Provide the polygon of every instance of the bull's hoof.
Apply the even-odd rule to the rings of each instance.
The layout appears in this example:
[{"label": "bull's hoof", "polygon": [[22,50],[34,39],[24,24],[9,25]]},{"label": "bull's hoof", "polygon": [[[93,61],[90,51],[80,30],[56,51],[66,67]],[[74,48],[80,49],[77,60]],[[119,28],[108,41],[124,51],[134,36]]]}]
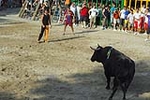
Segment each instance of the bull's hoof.
[{"label": "bull's hoof", "polygon": [[106,89],[109,90],[111,88],[108,86],[106,86]]},{"label": "bull's hoof", "polygon": [[115,85],[114,87],[113,85],[112,90],[116,89]]},{"label": "bull's hoof", "polygon": [[125,98],[121,99],[124,100],[128,100]]}]

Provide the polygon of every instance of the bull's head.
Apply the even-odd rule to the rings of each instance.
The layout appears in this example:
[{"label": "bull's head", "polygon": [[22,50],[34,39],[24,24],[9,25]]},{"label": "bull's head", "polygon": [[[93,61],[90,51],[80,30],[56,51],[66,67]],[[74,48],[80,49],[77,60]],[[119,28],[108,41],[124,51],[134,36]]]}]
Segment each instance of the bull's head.
[{"label": "bull's head", "polygon": [[101,55],[101,51],[102,47],[98,44],[98,47],[96,48],[90,47],[93,51],[94,49],[94,52],[91,58],[91,61],[94,62],[94,61],[101,62],[100,55]]}]

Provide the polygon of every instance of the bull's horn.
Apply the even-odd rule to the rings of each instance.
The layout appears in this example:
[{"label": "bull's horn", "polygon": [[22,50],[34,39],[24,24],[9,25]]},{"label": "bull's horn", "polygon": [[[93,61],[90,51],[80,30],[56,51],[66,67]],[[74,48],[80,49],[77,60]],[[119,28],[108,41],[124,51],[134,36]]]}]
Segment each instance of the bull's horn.
[{"label": "bull's horn", "polygon": [[97,43],[98,47],[102,47],[98,44]]},{"label": "bull's horn", "polygon": [[90,46],[90,47],[92,50],[96,50],[96,49]]}]

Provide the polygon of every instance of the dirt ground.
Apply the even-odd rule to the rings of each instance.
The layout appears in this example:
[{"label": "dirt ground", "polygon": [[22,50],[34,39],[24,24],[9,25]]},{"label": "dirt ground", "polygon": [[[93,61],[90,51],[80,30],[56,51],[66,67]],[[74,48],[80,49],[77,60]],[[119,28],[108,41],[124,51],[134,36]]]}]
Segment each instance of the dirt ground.
[{"label": "dirt ground", "polygon": [[[106,80],[102,64],[95,62],[94,63],[90,61],[90,57],[92,56],[93,52],[90,48],[90,46],[95,47],[99,44],[104,47],[110,45],[122,52],[134,60],[136,64],[136,71],[134,79],[128,90],[127,95],[127,100],[150,100],[150,41],[145,42],[146,35],[136,35],[119,32],[117,31],[115,32],[110,29],[102,31],[100,27],[93,29],[83,29],[79,26],[80,27],[75,27],[75,35],[71,35],[71,30],[68,26],[67,31],[67,35],[62,35],[63,31],[63,26],[55,23],[53,23],[48,43],[40,43],[40,44],[36,42],[40,29],[40,21],[32,21],[24,19],[17,17],[18,9],[14,14],[8,9],[9,13],[5,12],[0,16],[0,100],[107,100],[112,90],[105,90]],[[118,90],[115,95],[113,100],[121,100],[123,95],[121,90]]]}]

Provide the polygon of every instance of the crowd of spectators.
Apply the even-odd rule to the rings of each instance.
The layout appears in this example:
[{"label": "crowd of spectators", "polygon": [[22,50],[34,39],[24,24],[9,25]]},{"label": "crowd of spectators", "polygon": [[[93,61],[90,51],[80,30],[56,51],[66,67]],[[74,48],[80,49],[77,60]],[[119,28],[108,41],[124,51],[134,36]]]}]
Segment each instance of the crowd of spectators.
[{"label": "crowd of spectators", "polygon": [[[37,3],[40,3],[41,5],[39,9],[41,15],[44,8],[48,8],[51,15],[51,19],[53,19],[54,16],[57,15],[57,22],[60,23],[64,23],[65,18],[64,18],[66,10],[69,8],[73,15],[72,22],[73,20],[73,26],[79,26],[79,25],[84,28],[88,28],[92,29],[93,28],[97,28],[98,24],[102,26],[102,30],[111,29],[114,31],[120,31],[126,33],[131,33],[131,32],[135,35],[139,34],[140,33],[146,33],[148,34],[146,39],[145,40],[145,41],[149,40],[149,36],[150,30],[149,31],[150,17],[150,11],[144,4],[142,8],[137,8],[135,9],[130,7],[126,7],[126,6],[122,8],[120,7],[116,7],[116,4],[114,3],[110,5],[106,5],[99,3],[94,3],[92,2],[88,3],[83,1],[83,3],[75,4],[76,3],[66,4],[65,8],[62,9],[61,6],[58,6],[53,12],[53,5],[49,5],[53,3],[54,4],[61,5],[60,2],[57,4],[56,0],[52,0],[53,2],[50,3],[51,0],[50,1],[48,0],[26,0],[27,4],[26,9],[27,14],[29,10],[30,12],[35,11]],[[13,7],[22,6],[23,2],[25,2],[25,0],[0,0],[0,6],[3,7]]]},{"label": "crowd of spectators", "polygon": [[85,2],[84,3],[76,5],[74,4],[76,3],[71,3],[70,7],[69,5],[71,11],[73,12],[75,18],[74,22],[74,26],[78,26],[79,24],[84,28],[96,28],[98,24],[99,25],[102,25],[102,30],[111,29],[114,31],[120,31],[126,33],[132,33],[135,35],[143,33],[147,34],[147,39],[146,37],[145,41],[149,40],[149,36],[150,32],[149,27],[150,29],[150,10],[148,7],[147,9],[145,5],[144,4],[142,8],[135,8],[137,9],[127,7],[125,6],[121,9],[120,7],[116,7],[116,5],[114,4],[110,5],[112,6],[97,4],[93,3],[90,5]]}]

